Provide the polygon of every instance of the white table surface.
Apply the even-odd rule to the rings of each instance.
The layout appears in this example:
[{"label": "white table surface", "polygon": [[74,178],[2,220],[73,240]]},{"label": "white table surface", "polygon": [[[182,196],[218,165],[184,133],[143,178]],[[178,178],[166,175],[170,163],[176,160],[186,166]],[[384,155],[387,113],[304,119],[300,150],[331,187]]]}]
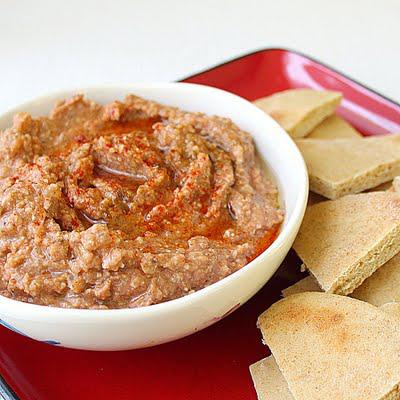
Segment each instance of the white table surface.
[{"label": "white table surface", "polygon": [[264,47],[286,47],[298,50],[317,58],[396,100],[400,101],[400,0],[337,0],[333,1],[315,0],[225,0],[62,0],[0,0],[0,112],[30,98],[59,89],[107,83],[118,83],[146,81],[171,81],[244,53]]}]

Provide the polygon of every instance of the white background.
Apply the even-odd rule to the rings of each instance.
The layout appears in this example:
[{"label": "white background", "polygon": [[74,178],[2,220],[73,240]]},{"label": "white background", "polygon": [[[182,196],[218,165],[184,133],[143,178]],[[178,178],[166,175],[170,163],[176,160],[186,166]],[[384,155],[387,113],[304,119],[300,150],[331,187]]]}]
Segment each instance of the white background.
[{"label": "white background", "polygon": [[71,87],[86,86],[96,84],[147,81],[171,81],[246,52],[265,47],[287,47],[301,51],[319,59],[396,100],[400,100],[400,0],[233,0],[229,1],[217,0],[115,0],[111,1],[79,0],[0,0],[0,112],[20,102],[50,91]]}]

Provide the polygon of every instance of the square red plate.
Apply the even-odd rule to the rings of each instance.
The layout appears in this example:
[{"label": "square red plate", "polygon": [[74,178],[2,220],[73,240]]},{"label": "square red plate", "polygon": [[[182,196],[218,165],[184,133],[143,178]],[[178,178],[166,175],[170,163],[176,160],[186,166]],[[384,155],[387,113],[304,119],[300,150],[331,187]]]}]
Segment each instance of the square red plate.
[{"label": "square red plate", "polygon": [[[120,352],[87,352],[59,348],[33,341],[0,327],[0,373],[4,380],[0,382],[0,394],[6,399],[34,400],[125,399],[202,400],[207,399],[230,400],[257,399],[248,370],[250,364],[268,355],[268,349],[261,344],[261,337],[256,326],[257,316],[279,297],[281,289],[298,280],[301,274],[297,272],[299,262],[292,253],[287,258],[277,273],[259,293],[240,309],[222,321],[192,336],[164,345],[148,349]],[[344,94],[344,100],[338,112],[364,134],[369,135],[400,131],[400,105],[390,100],[326,66],[310,58],[291,51],[280,49],[266,49],[236,59],[185,79],[182,81],[210,85],[230,91],[251,100],[285,89],[299,87],[338,90]]]}]

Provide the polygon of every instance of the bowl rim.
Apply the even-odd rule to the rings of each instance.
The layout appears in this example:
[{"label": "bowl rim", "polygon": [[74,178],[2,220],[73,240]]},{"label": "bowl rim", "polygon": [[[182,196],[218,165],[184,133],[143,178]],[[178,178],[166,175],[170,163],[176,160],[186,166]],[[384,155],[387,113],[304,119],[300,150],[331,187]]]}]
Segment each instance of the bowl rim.
[{"label": "bowl rim", "polygon": [[254,112],[274,125],[276,129],[275,134],[279,134],[290,152],[291,160],[298,164],[295,173],[299,175],[301,191],[297,195],[292,213],[284,226],[280,228],[278,236],[269,247],[242,268],[212,284],[187,295],[161,303],[134,308],[108,309],[80,309],[56,307],[25,302],[13,299],[0,295],[0,308],[5,305],[8,315],[11,307],[13,317],[23,316],[23,320],[36,320],[38,316],[45,318],[51,317],[55,320],[69,318],[68,322],[81,322],[83,318],[87,323],[96,322],[100,319],[106,321],[117,317],[125,320],[137,317],[144,317],[155,313],[172,312],[186,305],[194,304],[200,299],[214,292],[220,291],[224,286],[246,274],[258,263],[265,261],[273,254],[277,253],[298,227],[302,221],[307,203],[309,186],[307,169],[303,158],[295,143],[284,129],[268,115],[247,100],[233,93],[214,87],[200,84],[181,82],[159,83],[153,82],[151,83],[109,84],[85,86],[74,88],[67,88],[54,91],[33,98],[11,108],[0,114],[0,119],[6,118],[22,111],[23,108],[31,106],[35,103],[47,101],[51,98],[57,97],[61,99],[74,93],[84,93],[89,91],[114,90],[120,90],[126,88],[126,92],[142,89],[164,89],[180,87],[191,87],[195,90],[203,90],[216,92],[235,99],[236,103],[241,101],[244,107],[252,106]]}]

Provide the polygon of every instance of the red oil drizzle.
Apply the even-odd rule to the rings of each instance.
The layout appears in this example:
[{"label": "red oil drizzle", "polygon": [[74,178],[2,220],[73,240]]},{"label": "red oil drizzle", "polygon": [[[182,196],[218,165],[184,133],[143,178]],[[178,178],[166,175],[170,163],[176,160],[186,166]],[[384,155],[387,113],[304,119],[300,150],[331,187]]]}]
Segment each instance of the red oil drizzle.
[{"label": "red oil drizzle", "polygon": [[147,133],[152,133],[154,124],[161,121],[161,117],[153,117],[151,118],[146,118],[136,119],[128,121],[111,121],[103,122],[101,126],[99,126],[99,132],[98,136],[105,136],[108,134],[122,134],[131,132],[137,130],[143,131]]},{"label": "red oil drizzle", "polygon": [[235,223],[229,215],[227,210],[223,210],[223,211],[217,221],[214,221],[207,229],[203,234],[203,235],[212,240],[223,241],[224,239],[223,234],[224,236],[225,231],[233,227]]},{"label": "red oil drizzle", "polygon": [[255,259],[257,257],[265,251],[276,239],[278,235],[280,227],[280,224],[277,224],[267,231],[258,243],[255,253],[248,259],[248,263]]}]

